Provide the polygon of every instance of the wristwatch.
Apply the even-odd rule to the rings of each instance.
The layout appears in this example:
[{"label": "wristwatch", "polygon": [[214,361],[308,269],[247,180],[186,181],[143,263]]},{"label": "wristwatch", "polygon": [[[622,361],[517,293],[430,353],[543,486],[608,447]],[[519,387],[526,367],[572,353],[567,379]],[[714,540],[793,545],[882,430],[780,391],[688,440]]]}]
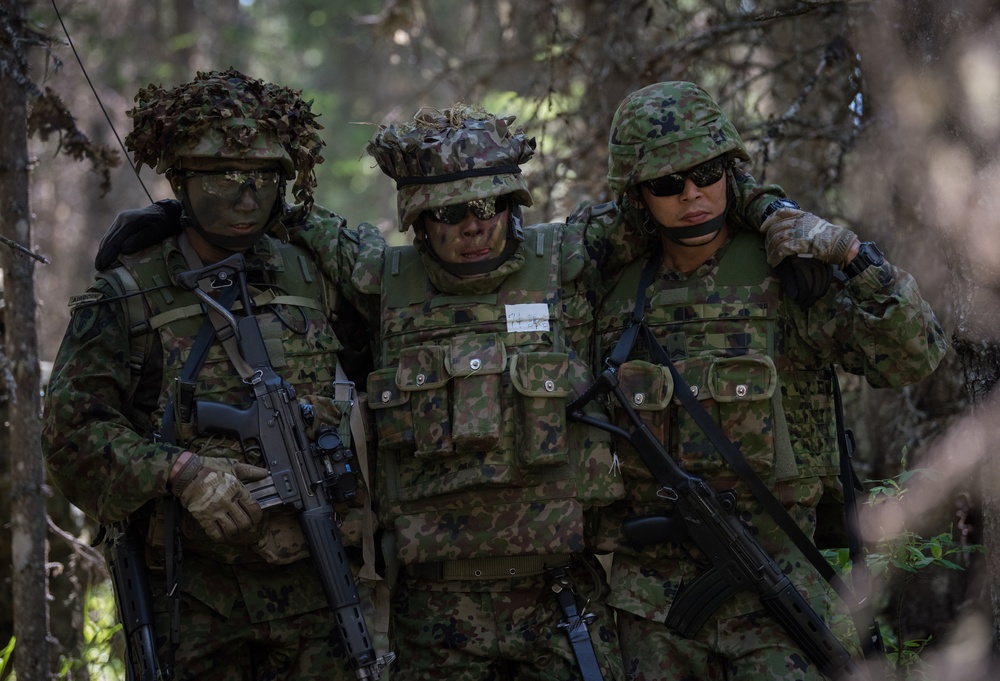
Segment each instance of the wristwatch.
[{"label": "wristwatch", "polygon": [[869,267],[873,265],[877,267],[882,265],[884,261],[884,255],[874,243],[870,242],[861,242],[857,255],[842,270],[849,279],[853,279],[864,271]]},{"label": "wristwatch", "polygon": [[790,199],[777,199],[766,206],[762,214],[761,223],[767,220],[773,213],[782,208],[788,208],[797,210],[801,209],[798,203]]}]

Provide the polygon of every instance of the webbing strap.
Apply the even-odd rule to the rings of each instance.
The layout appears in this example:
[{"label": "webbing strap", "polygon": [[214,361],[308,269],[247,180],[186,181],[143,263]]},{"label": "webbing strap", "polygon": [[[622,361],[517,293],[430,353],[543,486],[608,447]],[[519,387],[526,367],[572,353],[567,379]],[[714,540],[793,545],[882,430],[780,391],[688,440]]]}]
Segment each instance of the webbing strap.
[{"label": "webbing strap", "polygon": [[745,484],[779,526],[820,573],[837,591],[845,601],[852,604],[857,603],[853,593],[766,485],[752,469],[738,450],[703,406],[695,397],[650,328],[644,323],[646,291],[659,264],[660,254],[654,252],[643,271],[636,296],[637,302],[632,314],[632,325],[624,332],[608,362],[617,368],[630,351],[641,329],[650,351],[652,360],[668,368],[674,381],[674,395],[730,467]]},{"label": "webbing strap", "polygon": [[556,596],[564,619],[559,623],[559,627],[565,630],[574,652],[583,681],[603,681],[603,677],[588,627],[589,622],[594,619],[594,615],[579,608],[569,575],[565,567],[549,569],[547,576],[549,586]]}]

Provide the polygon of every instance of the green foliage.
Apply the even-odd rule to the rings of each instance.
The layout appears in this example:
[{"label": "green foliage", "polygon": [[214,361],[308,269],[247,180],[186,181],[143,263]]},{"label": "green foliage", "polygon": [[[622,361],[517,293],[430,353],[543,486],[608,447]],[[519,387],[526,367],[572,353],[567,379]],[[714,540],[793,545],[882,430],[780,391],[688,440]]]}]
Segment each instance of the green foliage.
[{"label": "green foliage", "polygon": [[[901,532],[880,537],[866,557],[871,576],[887,585],[891,582],[900,584],[897,611],[888,623],[883,617],[878,617],[888,658],[895,670],[895,677],[916,680],[929,678],[930,671],[921,658],[921,654],[931,641],[931,637],[918,639],[906,639],[902,631],[902,606],[908,588],[923,570],[935,567],[951,570],[964,570],[957,560],[962,556],[984,551],[983,546],[963,544],[955,540],[951,529],[931,537],[925,537],[905,528]],[[890,479],[865,481],[869,487],[868,506],[899,502],[908,492],[908,484],[917,480],[934,481],[938,476],[934,470],[919,468],[906,470],[904,457],[902,473]],[[851,563],[847,548],[826,550],[822,553],[839,573],[850,573]]]},{"label": "green foliage", "polygon": [[75,670],[86,669],[90,678],[106,681],[124,681],[127,677],[121,629],[121,625],[118,621],[111,582],[108,581],[93,587],[87,594],[86,601],[87,606],[83,626],[84,647],[80,659],[61,657],[59,678],[76,678]]},{"label": "green foliage", "polygon": [[905,531],[895,535],[883,538],[878,545],[879,550],[870,554],[868,562],[874,576],[892,575],[894,571],[914,574],[925,568],[936,566],[963,571],[963,567],[947,558],[982,551],[982,547],[977,545],[962,545],[955,542],[951,532],[944,532],[930,538],[925,538],[911,531]]},{"label": "green foliage", "polygon": [[10,677],[12,669],[9,669],[10,665],[10,658],[13,653],[16,641],[16,637],[12,636],[7,644],[0,652],[0,681],[2,681]]}]

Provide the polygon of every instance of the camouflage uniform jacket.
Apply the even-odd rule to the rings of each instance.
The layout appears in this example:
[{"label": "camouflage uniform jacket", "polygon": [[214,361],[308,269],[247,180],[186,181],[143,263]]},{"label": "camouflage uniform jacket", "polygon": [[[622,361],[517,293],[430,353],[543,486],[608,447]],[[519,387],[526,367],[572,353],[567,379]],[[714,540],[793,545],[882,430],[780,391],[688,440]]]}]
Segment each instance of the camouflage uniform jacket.
[{"label": "camouflage uniform jacket", "polygon": [[565,420],[565,400],[591,383],[588,359],[593,310],[581,282],[586,257],[581,234],[554,224],[529,227],[515,255],[487,276],[464,280],[447,274],[417,247],[380,247],[378,238],[365,239],[357,271],[363,282],[358,289],[379,299],[379,368],[369,376],[367,395],[378,433],[381,518],[394,532],[400,562],[415,563],[460,559],[578,552],[584,549],[584,514],[587,507],[608,503],[620,493],[620,482],[614,473],[608,437]]},{"label": "camouflage uniform jacket", "polygon": [[[915,382],[933,372],[947,348],[946,337],[910,275],[888,263],[870,268],[848,283],[835,281],[826,295],[805,312],[784,295],[764,256],[762,235],[738,230],[712,258],[687,277],[659,267],[649,288],[645,319],[694,394],[810,536],[815,526],[815,509],[825,486],[839,470],[830,366],[835,362],[848,372],[864,375],[873,387],[897,387]],[[649,426],[684,469],[708,479],[719,489],[735,488],[739,494],[738,514],[755,528],[758,539],[767,550],[778,551],[789,542],[720,457],[700,429],[672,397],[673,384],[667,369],[651,362],[647,349],[637,343],[619,373],[624,390]],[[669,512],[669,504],[656,496],[658,486],[628,443],[618,449],[626,488],[626,501],[604,513],[596,541],[602,548],[616,551],[612,604],[641,616],[662,620],[684,575],[672,574],[665,580],[643,566],[655,566],[659,559],[682,559],[686,554],[673,542],[636,553],[620,535],[620,523],[626,516]],[[629,322],[644,260],[625,267],[597,314],[597,361],[602,362]]]},{"label": "camouflage uniform jacket", "polygon": [[[122,268],[101,273],[86,295],[80,297],[50,377],[43,437],[49,472],[69,500],[102,524],[120,521],[153,503],[147,536],[147,563],[154,573],[164,565],[162,509],[169,469],[185,447],[203,456],[224,456],[262,465],[258,451],[244,453],[236,438],[195,434],[190,424],[180,424],[177,446],[160,439],[164,411],[172,407],[172,391],[205,317],[199,299],[177,284],[176,275],[189,269],[175,236],[132,255],[118,257]],[[184,551],[183,589],[225,616],[242,599],[253,622],[307,612],[327,603],[301,539],[297,519],[278,507],[265,510],[265,522],[249,535],[230,542],[212,542],[185,511],[181,515]],[[337,303],[308,253],[266,235],[247,256],[248,281],[274,370],[295,386],[300,400],[314,404],[317,416],[312,428],[339,423],[339,409],[331,398],[339,341],[331,328],[331,310]],[[250,405],[252,396],[219,343],[213,341],[197,378],[194,399],[216,401],[242,408]],[[145,318],[131,319],[129,301],[114,299],[125,287],[120,279],[132,277],[140,289]],[[131,371],[138,335],[152,332],[151,351],[137,380]],[[359,520],[350,516],[342,528],[346,545],[358,542]],[[280,535],[280,555],[266,554],[259,548]]]}]

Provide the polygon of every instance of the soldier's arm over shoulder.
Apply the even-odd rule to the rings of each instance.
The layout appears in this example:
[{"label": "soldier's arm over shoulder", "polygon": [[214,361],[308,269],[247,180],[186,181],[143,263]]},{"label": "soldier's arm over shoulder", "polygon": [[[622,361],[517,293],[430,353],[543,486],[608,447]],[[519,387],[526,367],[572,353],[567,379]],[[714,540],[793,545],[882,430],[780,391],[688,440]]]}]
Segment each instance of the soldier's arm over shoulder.
[{"label": "soldier's arm over shoulder", "polygon": [[128,401],[132,376],[130,366],[130,335],[123,306],[106,280],[94,283],[85,295],[75,298],[71,320],[56,358],[46,392],[42,442],[47,465],[53,479],[69,500],[89,516],[102,522],[117,521],[135,511],[149,500],[166,494],[167,473],[183,449],[153,441],[150,433],[140,433],[127,415],[132,406]]},{"label": "soldier's arm over shoulder", "polygon": [[835,283],[826,296],[799,317],[798,332],[799,337],[815,339],[813,352],[832,352],[830,360],[839,363],[847,371],[865,376],[868,382],[875,388],[899,387],[917,382],[929,375],[937,368],[949,347],[948,338],[930,306],[921,296],[916,280],[907,272],[891,264],[886,258],[881,266],[871,266],[849,281]]},{"label": "soldier's arm over shoulder", "polygon": [[751,231],[758,231],[768,214],[768,208],[776,201],[788,198],[782,188],[777,184],[759,185],[750,173],[737,166],[733,168],[733,175],[736,186],[735,208],[731,209],[729,214],[735,217],[738,224],[742,227]]},{"label": "soldier's arm over shoulder", "polygon": [[300,246],[313,253],[319,268],[330,285],[336,289],[337,297],[344,299],[360,311],[366,302],[360,299],[361,294],[352,283],[352,274],[358,261],[361,242],[359,229],[349,228],[344,217],[317,205],[306,217],[288,229],[291,242]]},{"label": "soldier's arm over shoulder", "polygon": [[648,251],[650,242],[647,235],[636,230],[626,223],[616,202],[595,203],[587,201],[577,205],[567,219],[567,230],[580,238],[585,246],[589,267],[601,272],[615,271]]},{"label": "soldier's arm over shoulder", "polygon": [[378,227],[369,223],[361,223],[358,228],[359,244],[358,257],[352,275],[353,284],[362,294],[370,296],[379,296],[381,292],[382,269],[387,248],[387,244]]}]

